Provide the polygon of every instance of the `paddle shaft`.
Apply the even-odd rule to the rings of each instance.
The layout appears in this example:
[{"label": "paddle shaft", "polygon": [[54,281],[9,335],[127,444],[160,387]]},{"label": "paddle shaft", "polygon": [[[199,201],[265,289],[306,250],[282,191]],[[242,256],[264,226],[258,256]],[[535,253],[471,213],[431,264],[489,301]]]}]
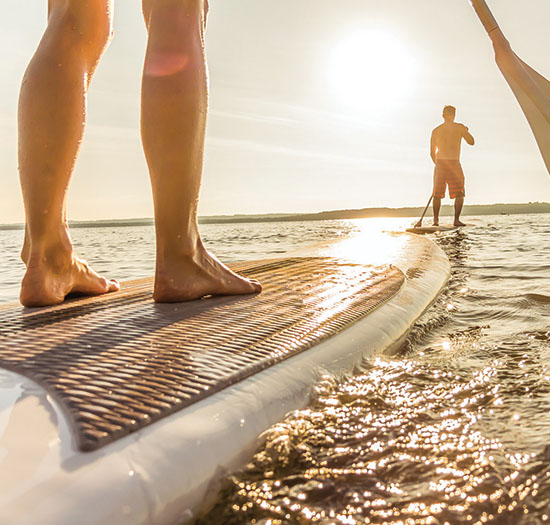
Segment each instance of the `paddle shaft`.
[{"label": "paddle shaft", "polygon": [[470,3],[472,6],[483,25],[487,33],[492,33],[491,32],[499,27],[497,22],[489,8],[485,0],[470,0]]},{"label": "paddle shaft", "polygon": [[422,221],[431,203],[433,198],[433,194],[432,194],[424,210],[420,219],[416,224],[415,227],[420,227],[422,223]]}]

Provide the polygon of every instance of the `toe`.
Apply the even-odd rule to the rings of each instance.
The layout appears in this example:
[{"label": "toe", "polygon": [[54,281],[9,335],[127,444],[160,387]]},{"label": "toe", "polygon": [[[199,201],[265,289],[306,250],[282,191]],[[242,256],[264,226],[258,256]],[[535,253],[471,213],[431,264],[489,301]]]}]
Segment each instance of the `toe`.
[{"label": "toe", "polygon": [[257,280],[253,279],[250,279],[250,283],[251,283],[254,290],[254,291],[258,293],[262,291],[262,287],[261,283]]},{"label": "toe", "polygon": [[109,287],[108,292],[115,292],[120,290],[120,285],[118,281],[114,279],[112,279],[108,281],[108,285]]},{"label": "toe", "polygon": [[84,294],[95,295],[107,293],[110,289],[110,283],[103,277],[98,275],[87,267],[84,274],[80,274],[79,278],[70,291]]},{"label": "toe", "polygon": [[110,285],[106,278],[105,278],[101,276],[96,280],[91,282],[90,285],[94,288],[96,288],[96,292],[99,293],[105,293],[109,291]]}]

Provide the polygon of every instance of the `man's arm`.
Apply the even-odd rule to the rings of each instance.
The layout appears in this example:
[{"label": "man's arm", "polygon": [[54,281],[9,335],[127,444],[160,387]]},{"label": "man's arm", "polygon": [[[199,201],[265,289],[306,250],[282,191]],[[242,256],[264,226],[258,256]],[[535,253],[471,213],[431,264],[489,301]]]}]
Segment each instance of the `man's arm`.
[{"label": "man's arm", "polygon": [[470,133],[468,129],[468,127],[463,125],[464,130],[463,131],[463,137],[466,142],[470,145],[474,145],[475,141],[473,136]]},{"label": "man's arm", "polygon": [[431,135],[430,146],[430,155],[435,165],[436,162],[436,156],[437,148],[435,134],[435,130],[433,130]]}]

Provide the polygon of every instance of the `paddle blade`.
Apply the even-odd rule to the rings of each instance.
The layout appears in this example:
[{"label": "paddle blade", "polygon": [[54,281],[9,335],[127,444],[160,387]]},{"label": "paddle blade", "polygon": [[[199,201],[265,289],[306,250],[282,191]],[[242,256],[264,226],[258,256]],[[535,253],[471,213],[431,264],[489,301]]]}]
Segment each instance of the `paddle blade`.
[{"label": "paddle blade", "polygon": [[496,61],[498,66],[518,101],[531,128],[549,174],[550,171],[550,82],[540,75],[526,64],[510,49],[511,56],[506,56],[498,52]]},{"label": "paddle blade", "polygon": [[549,174],[550,172],[550,82],[524,62],[515,54],[497,24],[485,1],[486,0],[470,0],[471,3],[492,40],[495,52],[495,60],[502,74],[512,90],[522,109],[532,130]]}]

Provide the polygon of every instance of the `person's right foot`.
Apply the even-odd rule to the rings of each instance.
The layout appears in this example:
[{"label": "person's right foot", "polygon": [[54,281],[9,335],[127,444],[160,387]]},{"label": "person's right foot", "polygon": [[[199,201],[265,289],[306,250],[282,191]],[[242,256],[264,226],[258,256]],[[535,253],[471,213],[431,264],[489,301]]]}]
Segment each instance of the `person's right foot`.
[{"label": "person's right foot", "polygon": [[258,293],[262,290],[261,284],[256,280],[241,277],[232,271],[211,254],[199,243],[198,248],[191,253],[167,256],[157,260],[157,266],[153,297],[155,301],[160,303],[169,302],[180,302],[192,300],[211,295],[238,295]]},{"label": "person's right foot", "polygon": [[435,220],[433,222],[433,226],[439,226],[439,222]]},{"label": "person's right foot", "polygon": [[78,258],[72,253],[63,255],[58,253],[51,257],[31,253],[28,255],[27,270],[23,278],[20,295],[20,302],[27,307],[51,306],[62,303],[69,293],[79,293],[87,295],[99,295],[120,290],[120,284],[114,280],[108,280],[98,274],[87,265],[86,261]]}]

